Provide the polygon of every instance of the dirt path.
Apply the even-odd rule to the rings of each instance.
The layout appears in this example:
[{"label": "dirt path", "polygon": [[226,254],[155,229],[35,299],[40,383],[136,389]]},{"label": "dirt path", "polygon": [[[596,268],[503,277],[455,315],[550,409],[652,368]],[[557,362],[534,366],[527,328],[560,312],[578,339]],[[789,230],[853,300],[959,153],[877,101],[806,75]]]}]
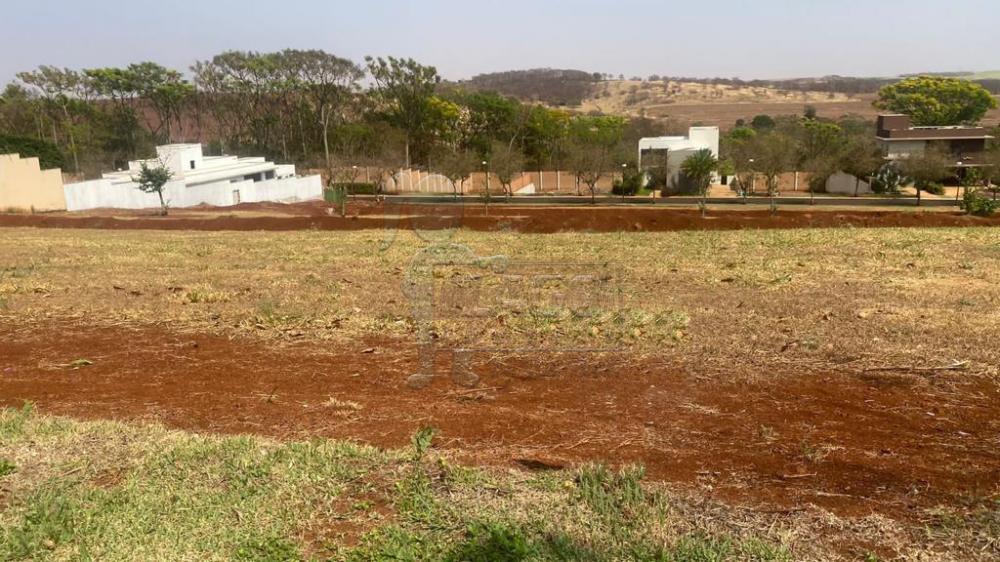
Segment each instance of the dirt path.
[{"label": "dirt path", "polygon": [[[408,390],[403,383],[414,363],[412,349],[390,342],[364,342],[352,347],[319,350],[314,346],[263,344],[208,335],[175,334],[158,327],[106,329],[54,322],[35,326],[0,324],[0,404],[10,406],[33,400],[42,412],[87,418],[154,419],[181,429],[225,433],[255,433],[287,438],[315,436],[356,439],[387,447],[404,447],[415,430],[429,424],[441,429],[441,445],[471,462],[544,468],[602,459],[615,463],[644,463],[651,478],[695,486],[727,501],[770,509],[782,509],[813,503],[847,516],[878,512],[919,519],[921,509],[941,505],[965,505],[997,493],[1000,471],[1000,390],[995,382],[953,374],[930,375],[785,372],[711,374],[682,369],[665,360],[628,361],[620,357],[479,357],[475,370],[483,377],[483,389],[469,392],[449,384],[444,363],[436,383],[423,391]],[[75,370],[68,364],[84,357],[94,363]]]},{"label": "dirt path", "polygon": [[149,212],[109,211],[84,214],[60,213],[41,215],[0,215],[0,227],[81,228],[128,230],[158,230],[233,231],[352,230],[419,227],[425,229],[461,227],[481,231],[505,230],[530,233],[548,233],[564,231],[592,231],[596,232],[766,229],[845,227],[915,227],[1000,226],[1000,216],[989,218],[967,216],[955,211],[930,211],[820,210],[808,209],[782,210],[773,216],[766,210],[712,210],[706,219],[695,209],[645,208],[639,207],[524,207],[492,205],[487,209],[480,205],[453,206],[401,205],[386,209],[384,205],[363,202],[351,205],[347,217],[331,216],[332,208],[320,202],[291,205],[267,204],[248,204],[226,209],[174,210],[169,217],[150,216]]}]

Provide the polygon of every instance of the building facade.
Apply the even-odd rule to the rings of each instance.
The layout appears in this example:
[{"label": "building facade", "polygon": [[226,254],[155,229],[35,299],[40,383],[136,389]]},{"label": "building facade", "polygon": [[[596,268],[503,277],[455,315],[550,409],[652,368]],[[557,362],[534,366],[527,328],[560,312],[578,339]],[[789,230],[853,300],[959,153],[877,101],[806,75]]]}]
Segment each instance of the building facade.
[{"label": "building facade", "polygon": [[956,126],[913,126],[911,117],[906,114],[878,115],[876,130],[876,139],[887,159],[895,160],[923,153],[931,147],[938,147],[955,158],[955,167],[974,167],[982,164],[981,157],[987,146],[989,140],[993,138],[984,127]]},{"label": "building facade", "polygon": [[232,156],[204,156],[200,144],[174,144],[157,147],[157,159],[129,162],[128,170],[104,174],[101,179],[65,185],[65,200],[67,211],[77,211],[100,208],[139,209],[160,207],[158,194],[141,192],[135,179],[143,164],[153,167],[163,166],[172,172],[172,180],[164,187],[164,198],[169,207],[180,208],[202,205],[228,206],[251,202],[278,202],[287,203],[323,199],[323,185],[319,175],[302,177],[296,176],[294,165],[279,165],[258,157],[247,158]]},{"label": "building facade", "polygon": [[0,155],[0,211],[37,212],[60,211],[66,208],[61,171],[57,169],[49,170],[41,170],[38,158],[21,158],[18,154]]},{"label": "building facade", "polygon": [[[680,183],[680,174],[681,164],[689,157],[702,149],[709,149],[715,157],[719,158],[720,132],[718,127],[690,127],[687,136],[671,136],[642,138],[639,142],[638,153],[639,169],[645,171],[654,168],[666,168],[665,174],[667,186],[674,187]],[[713,173],[712,183],[719,183],[718,175]]]}]

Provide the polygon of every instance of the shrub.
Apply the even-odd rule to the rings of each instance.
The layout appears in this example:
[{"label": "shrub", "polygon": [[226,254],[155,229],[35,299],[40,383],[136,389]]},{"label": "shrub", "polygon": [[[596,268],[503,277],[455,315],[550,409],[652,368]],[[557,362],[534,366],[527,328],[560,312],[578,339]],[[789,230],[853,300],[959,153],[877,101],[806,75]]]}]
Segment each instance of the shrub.
[{"label": "shrub", "polygon": [[374,195],[376,190],[375,184],[362,182],[338,182],[330,185],[330,188],[341,188],[345,190],[348,195]]},{"label": "shrub", "polygon": [[881,194],[893,194],[898,193],[900,185],[904,182],[904,178],[902,174],[895,165],[891,163],[887,163],[880,168],[873,177],[871,188],[873,192]]},{"label": "shrub", "polygon": [[967,189],[960,207],[967,213],[976,216],[993,216],[1000,207],[1000,202],[985,195],[981,190],[975,189]]},{"label": "shrub", "polygon": [[631,174],[626,174],[623,180],[615,180],[612,189],[612,193],[619,196],[623,195],[630,196],[638,194],[642,187],[643,174],[639,173],[633,173]]},{"label": "shrub", "polygon": [[42,169],[65,168],[65,162],[62,154],[55,145],[46,141],[30,138],[5,135],[0,135],[0,154],[18,154],[23,157],[38,157]]},{"label": "shrub", "polygon": [[923,189],[927,192],[936,195],[944,195],[944,186],[937,182],[929,182]]}]

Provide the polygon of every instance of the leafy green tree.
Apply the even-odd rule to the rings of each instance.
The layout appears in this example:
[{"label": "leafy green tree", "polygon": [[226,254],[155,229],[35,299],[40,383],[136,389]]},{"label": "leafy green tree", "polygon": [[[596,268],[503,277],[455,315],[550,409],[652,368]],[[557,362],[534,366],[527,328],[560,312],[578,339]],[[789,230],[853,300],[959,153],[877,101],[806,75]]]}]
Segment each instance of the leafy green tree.
[{"label": "leafy green tree", "polygon": [[138,175],[132,179],[138,184],[137,188],[146,193],[155,193],[158,195],[161,207],[160,215],[165,217],[168,213],[168,207],[163,195],[163,190],[173,175],[171,171],[162,165],[150,166],[145,162],[142,161]]},{"label": "leafy green tree", "polygon": [[66,147],[73,159],[74,171],[78,173],[81,171],[76,131],[80,123],[75,118],[86,112],[84,107],[90,90],[86,77],[75,71],[42,65],[35,71],[18,73],[18,78],[25,84],[39,92],[46,108],[53,129],[52,142],[59,145],[59,137],[56,133],[57,126],[63,130],[63,138],[67,139]]},{"label": "leafy green tree", "polygon": [[710,149],[702,149],[689,156],[681,165],[681,171],[695,184],[701,199],[699,205],[702,215],[705,216],[707,209],[707,196],[711,181],[712,175],[718,168],[719,162]]},{"label": "leafy green tree", "polygon": [[[405,133],[405,158],[407,168],[411,165],[411,152],[415,141],[424,141],[428,133],[433,110],[431,100],[441,79],[435,67],[422,65],[412,59],[366,57],[369,72],[376,85],[370,92],[378,107],[387,120]],[[425,156],[428,148],[425,144],[421,144],[421,149],[425,153],[417,156]]]},{"label": "leafy green tree", "polygon": [[157,118],[155,123],[147,118],[147,125],[155,140],[160,141],[173,142],[172,122],[180,122],[182,111],[194,92],[194,86],[187,82],[179,72],[164,67],[154,62],[143,62],[129,65],[124,71],[123,77],[130,85],[136,97],[144,101],[153,111]]},{"label": "leafy green tree", "polygon": [[[304,102],[308,106],[321,129],[324,158],[327,167],[331,167],[330,142],[330,132],[331,126],[345,122],[354,97],[359,88],[359,82],[364,76],[364,70],[352,61],[320,50],[293,50],[289,49],[281,52],[282,66],[294,90],[299,91]],[[302,140],[305,144],[305,133],[301,132]]]},{"label": "leafy green tree", "polygon": [[490,153],[492,141],[508,142],[512,139],[520,136],[522,132],[524,108],[516,99],[506,97],[494,92],[473,92],[457,96],[456,101],[465,109],[467,116],[462,128],[460,143],[484,156]]},{"label": "leafy green tree", "polygon": [[754,117],[751,121],[751,128],[759,132],[766,132],[774,129],[776,125],[776,121],[769,115],[762,114]]},{"label": "leafy green tree", "polygon": [[984,88],[975,82],[955,78],[931,76],[921,76],[906,79],[881,88],[875,106],[880,109],[911,115],[914,125],[923,126],[973,125],[980,121],[989,109],[997,107],[996,99]]},{"label": "leafy green tree", "polygon": [[38,139],[43,139],[45,112],[41,101],[36,94],[18,83],[9,83],[0,95],[0,130],[5,131],[11,135],[26,137],[32,136]]},{"label": "leafy green tree", "polygon": [[570,115],[566,112],[537,105],[530,108],[525,126],[523,143],[526,155],[536,169],[541,169],[562,159],[566,141],[569,133]]}]

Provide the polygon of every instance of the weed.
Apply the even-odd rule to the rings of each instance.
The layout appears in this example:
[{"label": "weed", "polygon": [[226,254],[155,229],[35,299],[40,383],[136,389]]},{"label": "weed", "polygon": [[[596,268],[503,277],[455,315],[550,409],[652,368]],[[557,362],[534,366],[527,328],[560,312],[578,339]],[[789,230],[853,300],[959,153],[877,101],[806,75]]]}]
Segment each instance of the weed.
[{"label": "weed", "polygon": [[732,541],[725,539],[712,538],[700,535],[683,536],[672,549],[670,560],[674,562],[724,562],[733,551]]},{"label": "weed", "polygon": [[302,560],[296,545],[286,539],[276,536],[269,536],[261,538],[254,538],[247,541],[236,550],[235,559],[240,562],[294,562]]},{"label": "weed", "polygon": [[11,474],[15,473],[17,469],[15,464],[10,461],[6,459],[0,458],[0,479]]},{"label": "weed", "polygon": [[21,524],[3,531],[0,543],[0,560],[31,560],[42,558],[41,552],[51,550],[72,539],[74,535],[74,517],[76,506],[65,496],[65,491],[57,488],[48,488],[28,498],[26,511]]},{"label": "weed", "polygon": [[0,409],[0,440],[13,439],[21,434],[26,423],[32,416],[34,409],[33,403],[29,402],[25,402],[19,410],[12,409],[8,408]]},{"label": "weed", "polygon": [[437,429],[430,427],[424,427],[419,430],[412,436],[411,441],[413,448],[413,457],[414,461],[419,461],[423,459],[427,452],[431,448],[434,437],[437,433]]},{"label": "weed", "polygon": [[481,522],[470,525],[467,531],[467,540],[447,560],[454,562],[518,562],[526,560],[537,554],[538,550],[532,543],[523,530],[513,526],[489,522],[485,523]]},{"label": "weed", "polygon": [[609,470],[605,465],[597,464],[581,468],[577,475],[577,482],[581,499],[599,516],[614,521],[625,521],[634,520],[634,516],[641,513],[646,506],[646,495],[640,482],[645,475],[645,469],[641,466],[626,466],[616,473]]}]

